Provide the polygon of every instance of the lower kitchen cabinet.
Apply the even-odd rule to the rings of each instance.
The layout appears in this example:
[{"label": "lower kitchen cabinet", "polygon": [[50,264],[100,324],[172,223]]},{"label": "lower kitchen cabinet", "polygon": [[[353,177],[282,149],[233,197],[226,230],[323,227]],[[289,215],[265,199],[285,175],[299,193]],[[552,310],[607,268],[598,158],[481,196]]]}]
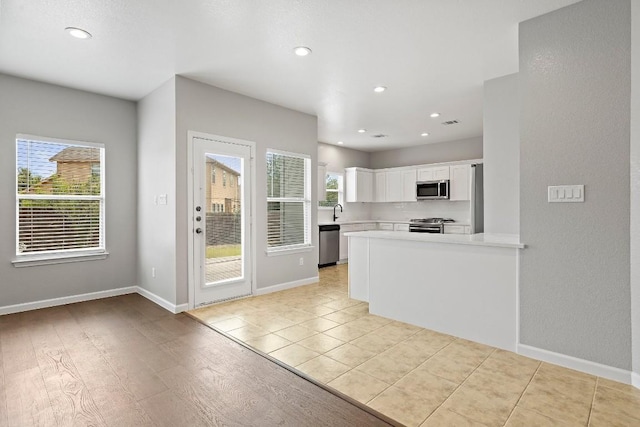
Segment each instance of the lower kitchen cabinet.
[{"label": "lower kitchen cabinet", "polygon": [[362,231],[377,230],[377,223],[372,222],[370,223],[365,223],[345,224],[341,225],[340,234],[340,244],[339,257],[341,261],[346,261],[349,257],[349,239],[344,235],[347,233],[357,231]]},{"label": "lower kitchen cabinet", "polygon": [[444,227],[444,234],[470,234],[470,226],[466,225],[451,225],[445,224]]}]

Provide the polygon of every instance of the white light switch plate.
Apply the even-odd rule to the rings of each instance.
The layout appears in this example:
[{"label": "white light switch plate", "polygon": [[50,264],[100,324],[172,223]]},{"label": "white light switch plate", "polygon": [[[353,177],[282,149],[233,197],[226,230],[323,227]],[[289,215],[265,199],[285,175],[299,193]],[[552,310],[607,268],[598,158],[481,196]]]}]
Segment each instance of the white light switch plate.
[{"label": "white light switch plate", "polygon": [[160,194],[158,197],[158,204],[161,205],[167,205],[167,195],[165,194]]},{"label": "white light switch plate", "polygon": [[584,202],[584,185],[562,185],[560,186],[548,186],[548,202],[553,203],[567,203]]}]

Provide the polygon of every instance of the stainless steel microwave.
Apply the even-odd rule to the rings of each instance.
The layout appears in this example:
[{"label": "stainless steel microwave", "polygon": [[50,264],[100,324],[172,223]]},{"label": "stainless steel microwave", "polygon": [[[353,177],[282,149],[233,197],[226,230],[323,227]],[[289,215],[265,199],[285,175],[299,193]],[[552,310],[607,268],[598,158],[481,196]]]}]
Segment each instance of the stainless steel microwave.
[{"label": "stainless steel microwave", "polygon": [[449,199],[450,197],[449,193],[450,181],[448,180],[439,180],[437,181],[420,181],[416,183],[416,196],[417,200],[432,200]]}]

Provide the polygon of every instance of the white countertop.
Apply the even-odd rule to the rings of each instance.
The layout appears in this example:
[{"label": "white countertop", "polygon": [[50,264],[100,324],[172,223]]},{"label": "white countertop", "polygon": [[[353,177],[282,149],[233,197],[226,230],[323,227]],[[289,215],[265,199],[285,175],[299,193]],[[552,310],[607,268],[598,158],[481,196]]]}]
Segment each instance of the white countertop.
[{"label": "white countertop", "polygon": [[344,235],[348,237],[355,237],[385,239],[415,241],[429,243],[439,243],[494,247],[513,248],[521,249],[525,247],[524,243],[520,243],[519,236],[515,235],[508,235],[486,234],[482,233],[470,235],[458,234],[443,234],[417,233],[394,231],[381,231],[374,230],[370,231],[349,232]]},{"label": "white countertop", "polygon": [[[344,221],[338,221],[334,222],[330,221],[328,222],[319,222],[318,225],[325,225],[336,224],[340,225],[357,224],[384,223],[396,223],[409,224],[411,220],[346,220]],[[463,225],[465,224],[460,224]]]}]

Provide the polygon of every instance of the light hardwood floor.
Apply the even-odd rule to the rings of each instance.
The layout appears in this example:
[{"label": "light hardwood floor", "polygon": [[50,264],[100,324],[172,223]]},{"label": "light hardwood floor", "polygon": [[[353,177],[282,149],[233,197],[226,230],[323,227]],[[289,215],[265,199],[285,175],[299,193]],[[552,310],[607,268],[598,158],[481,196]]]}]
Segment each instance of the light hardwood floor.
[{"label": "light hardwood floor", "polygon": [[213,426],[375,426],[388,424],[376,417],[299,377],[223,336],[186,315],[173,315],[138,295],[123,296],[10,315],[0,316],[0,426],[68,426],[73,425],[110,426]]},{"label": "light hardwood floor", "polygon": [[347,298],[347,265],[321,269],[319,283],[279,292],[206,307],[190,313],[213,327],[234,337],[326,385],[335,389],[408,426],[640,426],[640,389],[531,359],[519,355],[369,314],[367,304]]}]

